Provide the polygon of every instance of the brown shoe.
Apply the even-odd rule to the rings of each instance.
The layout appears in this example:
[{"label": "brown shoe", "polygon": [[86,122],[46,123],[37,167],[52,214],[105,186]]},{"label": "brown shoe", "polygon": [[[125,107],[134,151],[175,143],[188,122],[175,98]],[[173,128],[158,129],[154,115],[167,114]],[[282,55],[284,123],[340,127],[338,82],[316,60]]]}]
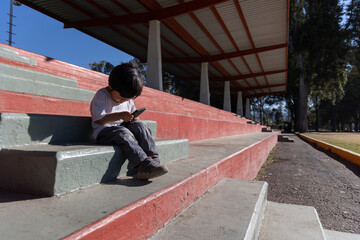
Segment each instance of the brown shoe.
[{"label": "brown shoe", "polygon": [[168,172],[168,168],[165,166],[159,164],[159,165],[154,166],[150,165],[144,166],[145,165],[140,165],[138,172],[134,177],[134,178],[142,180],[147,180],[153,178],[158,177],[167,173]]}]

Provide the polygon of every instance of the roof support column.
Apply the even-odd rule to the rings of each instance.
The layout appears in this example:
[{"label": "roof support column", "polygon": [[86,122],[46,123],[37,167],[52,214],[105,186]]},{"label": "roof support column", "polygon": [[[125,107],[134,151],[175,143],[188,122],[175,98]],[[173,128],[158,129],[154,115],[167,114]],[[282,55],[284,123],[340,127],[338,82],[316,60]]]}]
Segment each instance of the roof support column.
[{"label": "roof support column", "polygon": [[201,75],[200,94],[200,102],[204,104],[210,105],[210,98],[209,87],[208,68],[208,64],[207,62],[203,62],[201,65]]},{"label": "roof support column", "polygon": [[160,21],[156,20],[153,20],[149,22],[148,48],[147,53],[147,63],[146,86],[162,91],[163,90],[162,71],[161,47],[160,25]]},{"label": "roof support column", "polygon": [[224,88],[224,99],[223,110],[231,112],[231,105],[230,88],[230,81],[225,81]]},{"label": "roof support column", "polygon": [[251,119],[250,108],[250,102],[249,98],[246,98],[246,103],[245,116],[247,119]]},{"label": "roof support column", "polygon": [[243,102],[242,95],[242,91],[238,91],[237,102],[237,115],[242,116],[243,116]]}]

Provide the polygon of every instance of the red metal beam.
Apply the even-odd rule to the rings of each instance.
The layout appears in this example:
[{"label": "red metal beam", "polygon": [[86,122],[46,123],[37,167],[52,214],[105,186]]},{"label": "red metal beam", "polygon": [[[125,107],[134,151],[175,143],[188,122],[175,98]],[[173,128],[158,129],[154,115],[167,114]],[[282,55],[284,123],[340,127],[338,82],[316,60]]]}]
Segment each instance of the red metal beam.
[{"label": "red metal beam", "polygon": [[[235,81],[244,79],[249,78],[253,78],[262,76],[275,74],[282,73],[286,73],[287,71],[287,69],[279,69],[281,70],[276,70],[263,72],[248,74],[241,75],[235,76],[229,76],[225,78],[223,77],[213,77],[208,79],[211,81],[218,81],[222,82],[227,81]],[[184,80],[188,80],[187,79],[186,77]],[[192,79],[188,79],[189,80],[194,80]]]},{"label": "red metal beam", "polygon": [[[255,48],[255,44],[254,43],[251,35],[245,18],[242,11],[239,3],[238,0],[233,0],[234,3],[237,11],[241,20],[242,23],[247,36],[250,43],[253,49]],[[257,53],[256,54],[256,58],[260,67],[261,71],[264,71],[262,64],[259,57]],[[267,79],[265,75],[265,80],[268,85],[268,79]]]},{"label": "red metal beam", "polygon": [[282,91],[280,92],[272,92],[266,93],[256,94],[248,95],[244,95],[245,98],[249,98],[258,97],[270,95],[281,95],[286,93],[286,91]]},{"label": "red metal beam", "polygon": [[[256,77],[269,75],[281,73],[287,72],[287,69],[282,69],[280,70],[276,70],[264,72],[255,73],[242,75],[236,76],[231,76],[226,80],[233,81],[249,78],[256,78]],[[219,81],[224,81],[224,78],[213,78],[210,80]],[[267,85],[269,85],[268,83]]]},{"label": "red metal beam", "polygon": [[256,87],[243,88],[240,90],[245,91],[250,91],[262,89],[266,88],[270,88],[277,87],[286,86],[286,83],[284,83],[282,84],[268,85]]},{"label": "red metal beam", "polygon": [[181,62],[182,63],[195,63],[208,62],[224,60],[226,59],[238,57],[249,55],[257,53],[269,51],[283,48],[287,48],[288,44],[287,43],[284,43],[280,44],[268,46],[258,48],[254,48],[250,49],[237,51],[228,53],[224,53],[210,56],[195,57],[175,58],[167,58],[163,59],[163,62],[173,63],[177,62],[177,63]]},{"label": "red metal beam", "polygon": [[[240,51],[237,45],[230,32],[226,26],[223,20],[218,12],[215,7],[212,7],[210,8],[212,12],[218,21],[220,25],[229,39],[232,44],[236,50],[236,51]],[[245,58],[242,56],[240,57],[243,62],[247,68],[250,73],[253,73]],[[260,85],[257,79],[255,77],[254,79],[258,86],[259,85]]]},{"label": "red metal beam", "polygon": [[186,14],[190,12],[213,6],[228,0],[193,0],[195,1],[188,2],[165,8],[154,9],[150,12],[141,13],[119,16],[114,16],[95,20],[79,21],[80,22],[66,23],[63,28],[73,28],[95,26],[105,26],[125,24],[135,24],[146,23],[152,20],[158,20],[162,21],[166,19],[173,18],[180,15]]},{"label": "red metal beam", "polygon": [[[244,88],[246,87],[234,88],[231,89],[238,91],[247,92],[251,91],[264,89],[266,88],[283,87],[287,85],[284,83],[282,84],[269,85],[253,87]],[[213,87],[210,89],[215,90],[221,91],[224,89],[222,88],[215,88]]]},{"label": "red metal beam", "polygon": [[[164,22],[170,30],[171,30],[181,39],[185,42],[196,52],[200,55],[205,56],[209,55],[209,54],[205,48],[200,44],[197,41],[191,34],[178,23],[175,19],[170,18],[165,20],[164,21]],[[157,1],[153,0],[137,0],[139,1],[147,8],[152,11],[152,10],[162,8]],[[218,71],[222,74],[227,77],[231,75],[217,62],[211,62],[212,66]]]},{"label": "red metal beam", "polygon": [[[196,16],[193,12],[188,13],[193,20],[205,34],[219,51],[220,51],[223,55],[225,52],[215,39],[210,33],[207,29]],[[227,59],[227,60],[230,64],[238,73],[238,74],[242,74],[240,72],[231,59]],[[236,81],[235,84],[238,87],[242,87]],[[184,3],[183,0],[178,0],[179,3]],[[246,79],[247,84],[250,86],[250,84],[249,84]],[[209,61],[202,61],[205,62],[211,62]]]}]

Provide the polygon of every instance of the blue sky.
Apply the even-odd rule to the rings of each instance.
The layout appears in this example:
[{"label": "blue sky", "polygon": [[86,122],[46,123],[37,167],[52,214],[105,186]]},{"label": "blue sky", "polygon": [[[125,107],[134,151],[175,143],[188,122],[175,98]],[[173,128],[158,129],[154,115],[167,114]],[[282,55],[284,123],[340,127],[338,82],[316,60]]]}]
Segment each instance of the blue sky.
[{"label": "blue sky", "polygon": [[[32,9],[24,5],[13,7],[13,13],[16,17],[12,22],[17,26],[13,27],[13,31],[16,35],[13,36],[14,46],[18,48],[57,59],[83,67],[89,68],[89,63],[105,60],[110,62],[115,65],[129,60],[133,57],[125,53],[74,29],[64,29],[62,23]],[[6,23],[9,22],[10,4],[10,0],[0,0],[0,42],[7,44],[9,25]]]}]

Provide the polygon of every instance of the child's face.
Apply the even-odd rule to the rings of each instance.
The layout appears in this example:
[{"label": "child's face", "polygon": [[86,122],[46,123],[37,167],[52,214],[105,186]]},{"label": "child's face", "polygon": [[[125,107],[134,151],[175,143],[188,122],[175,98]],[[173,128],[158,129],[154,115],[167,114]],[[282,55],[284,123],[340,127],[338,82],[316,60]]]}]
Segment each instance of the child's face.
[{"label": "child's face", "polygon": [[130,100],[130,98],[125,98],[120,95],[119,92],[118,92],[115,90],[111,90],[110,93],[113,100],[118,103],[122,103]]}]

